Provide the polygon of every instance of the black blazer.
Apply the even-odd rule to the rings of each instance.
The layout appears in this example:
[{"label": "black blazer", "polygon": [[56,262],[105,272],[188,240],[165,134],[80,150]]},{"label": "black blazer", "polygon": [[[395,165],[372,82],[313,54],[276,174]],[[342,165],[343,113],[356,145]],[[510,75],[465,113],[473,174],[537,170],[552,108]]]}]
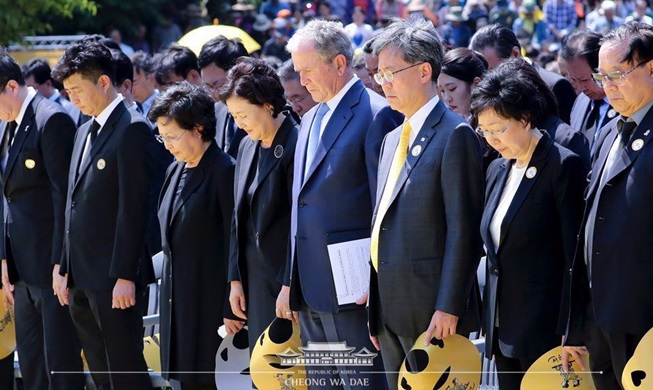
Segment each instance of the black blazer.
[{"label": "black blazer", "polygon": [[[220,340],[217,331],[223,322],[223,306],[228,305],[227,272],[231,216],[233,211],[233,193],[234,161],[212,141],[198,165],[187,179],[181,194],[181,201],[175,201],[175,194],[185,163],[175,162],[168,168],[159,203],[159,217],[164,255],[162,285],[160,293],[162,371],[215,371],[215,358]],[[183,381],[206,381],[213,378],[213,374],[178,373],[171,377]],[[168,379],[171,374],[163,374]]]},{"label": "black blazer", "polygon": [[576,97],[576,92],[569,80],[568,80],[559,74],[546,70],[536,63],[532,63],[540,76],[552,91],[555,96],[557,103],[559,116],[565,123],[570,124],[570,116]]},{"label": "black blazer", "polygon": [[653,206],[650,202],[653,197],[653,147],[651,143],[653,124],[653,110],[649,110],[640,124],[634,131],[628,143],[619,152],[610,172],[606,177],[604,186],[600,187],[600,179],[610,150],[618,134],[616,118],[603,128],[606,135],[596,153],[596,160],[593,166],[585,199],[586,205],[574,261],[572,288],[572,307],[568,337],[572,344],[583,344],[582,321],[588,294],[587,273],[585,268],[585,226],[592,202],[598,202],[593,239],[593,250],[591,262],[592,287],[591,292],[592,308],[601,331],[622,334],[644,334],[653,326]]},{"label": "black blazer", "polygon": [[[253,200],[249,206],[249,215],[253,222],[257,238],[257,245],[261,259],[261,266],[266,267],[268,279],[283,283],[285,278],[285,268],[290,242],[289,238],[294,155],[298,134],[298,126],[289,114],[276,134],[271,149],[281,151],[278,157],[268,165],[261,167],[255,185]],[[245,264],[244,251],[247,234],[244,230],[245,225],[242,221],[243,203],[247,197],[248,189],[246,185],[252,168],[253,159],[259,144],[245,137],[241,142],[236,165],[236,173],[234,190],[235,206],[232,223],[231,236],[231,244],[228,281],[240,280],[246,283],[246,276],[240,271]]]},{"label": "black blazer", "polygon": [[85,123],[77,132],[71,161],[66,209],[64,249],[60,272],[62,275],[69,272],[69,282],[84,290],[95,291],[112,291],[117,278],[135,281],[137,288],[143,287],[152,280],[152,263],[145,249],[145,236],[150,208],[150,193],[155,167],[151,144],[155,141],[148,123],[140,114],[120,103],[111,114],[99,133],[82,168],[82,173],[78,176],[78,169],[92,121]]},{"label": "black blazer", "polygon": [[216,118],[216,134],[215,138],[218,146],[225,152],[233,158],[236,159],[241,141],[246,135],[245,131],[237,127],[230,144],[226,146],[225,133],[225,127],[228,125],[233,125],[234,121],[233,118],[229,112],[227,106],[222,102],[216,102],[214,106]]},{"label": "black blazer", "polygon": [[512,163],[500,157],[490,165],[487,173],[486,204],[481,224],[481,234],[487,250],[487,276],[483,302],[483,322],[486,335],[486,354],[490,357],[495,336],[494,330],[497,305],[499,309],[499,347],[505,356],[517,358],[536,358],[560,343],[560,336],[563,332],[568,310],[568,295],[563,293],[569,281],[568,271],[571,266],[576,239],[581,220],[586,169],[582,160],[570,151],[556,144],[544,131],[528,166],[536,169],[535,177],[530,178],[525,174],[502,222],[499,249],[495,248],[490,232],[490,225],[501,197]]},{"label": "black blazer", "polygon": [[[477,230],[480,222],[483,204],[483,182],[480,144],[474,132],[461,117],[447,109],[440,100],[429,115],[411,147],[392,194],[389,207],[381,223],[378,251],[379,257],[378,273],[371,267],[369,307],[370,313],[370,332],[376,335],[382,323],[399,336],[415,338],[426,331],[435,311],[439,310],[460,317],[457,333],[466,334],[480,329],[478,291],[472,287],[476,284],[476,271],[481,255],[481,239]],[[378,187],[372,227],[378,212],[378,205],[384,189],[401,133],[401,126],[386,136],[381,152]]]},{"label": "black blazer", "polygon": [[[0,244],[0,256],[7,259],[9,270],[9,279],[13,283],[20,279],[31,285],[47,288],[52,286],[52,269],[54,264],[58,264],[61,258],[64,229],[64,219],[69,167],[76,127],[69,115],[61,106],[48,100],[37,94],[27,107],[22,122],[16,131],[14,141],[10,149],[6,168],[0,179],[3,192],[13,221],[6,231],[4,224],[0,224],[3,245],[7,235],[11,235],[11,251],[5,251],[5,246]],[[0,139],[4,139],[8,123],[4,122],[0,125]]]},{"label": "black blazer", "polygon": [[542,130],[546,130],[548,134],[555,142],[581,157],[582,160],[587,170],[590,170],[590,150],[589,143],[583,134],[583,133],[562,121],[558,116],[550,116],[541,123],[539,128]]}]

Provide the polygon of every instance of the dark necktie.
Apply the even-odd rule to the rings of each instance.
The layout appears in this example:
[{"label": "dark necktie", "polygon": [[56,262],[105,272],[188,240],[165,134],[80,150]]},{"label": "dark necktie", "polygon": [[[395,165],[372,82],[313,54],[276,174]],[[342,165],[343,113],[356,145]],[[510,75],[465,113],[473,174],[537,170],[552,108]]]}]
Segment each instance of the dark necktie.
[{"label": "dark necktie", "polygon": [[2,144],[2,160],[1,158],[2,168],[3,172],[4,172],[8,160],[9,152],[15,133],[18,124],[14,121],[7,123],[6,131],[5,133],[5,137]]},{"label": "dark necktie", "polygon": [[226,153],[229,149],[235,133],[235,122],[231,114],[227,114],[226,122],[224,132],[225,135],[224,140],[224,147],[223,149]]},{"label": "dark necktie", "polygon": [[596,126],[595,131],[596,133],[600,127],[599,118],[600,112],[600,108],[604,102],[603,100],[595,100],[593,107],[589,114],[586,122],[585,129],[588,130]]},{"label": "dark necktie", "polygon": [[89,134],[90,135],[88,144],[83,151],[83,155],[80,164],[78,168],[78,175],[81,174],[82,169],[85,165],[86,161],[90,157],[92,146],[96,139],[98,134],[98,132],[101,126],[97,121],[93,119],[90,127]]},{"label": "dark necktie", "polygon": [[618,121],[617,125],[617,129],[621,136],[621,141],[623,146],[627,145],[635,128],[637,127],[637,123],[633,121],[627,121],[628,118],[624,117]]}]

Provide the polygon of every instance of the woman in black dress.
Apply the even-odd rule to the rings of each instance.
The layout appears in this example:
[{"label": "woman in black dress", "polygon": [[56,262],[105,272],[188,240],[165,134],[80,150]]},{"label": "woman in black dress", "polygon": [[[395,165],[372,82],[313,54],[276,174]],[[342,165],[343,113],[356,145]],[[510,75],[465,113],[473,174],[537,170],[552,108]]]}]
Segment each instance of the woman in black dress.
[{"label": "woman in black dress", "polygon": [[[234,161],[218,147],[214,139],[216,124],[213,99],[203,90],[184,82],[173,86],[157,97],[148,114],[150,120],[157,123],[159,131],[157,138],[176,159],[168,169],[160,197],[158,214],[160,222],[164,257],[162,282],[160,296],[161,360],[164,379],[180,380],[182,389],[215,389],[215,357],[221,340],[216,331],[223,323],[223,311],[227,308],[227,270],[231,216],[233,209],[233,183]],[[225,325],[233,329],[243,326],[239,321],[224,319]]]},{"label": "woman in black dress", "polygon": [[235,179],[235,207],[232,225],[230,259],[228,279],[231,285],[230,302],[233,313],[247,321],[249,329],[250,350],[254,346],[257,339],[275,317],[276,298],[282,287],[285,263],[287,259],[289,240],[294,151],[299,128],[289,111],[284,111],[285,103],[284,90],[276,73],[262,61],[250,58],[241,58],[228,74],[228,80],[221,92],[221,98],[226,104],[238,127],[246,131],[248,136],[241,141],[237,159]]}]

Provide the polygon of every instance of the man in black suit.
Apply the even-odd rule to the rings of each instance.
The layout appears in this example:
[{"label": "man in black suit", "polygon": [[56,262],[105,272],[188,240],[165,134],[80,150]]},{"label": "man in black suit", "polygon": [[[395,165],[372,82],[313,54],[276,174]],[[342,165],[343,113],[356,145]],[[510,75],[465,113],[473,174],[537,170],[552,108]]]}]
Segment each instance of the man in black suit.
[{"label": "man in black suit", "polygon": [[237,158],[238,150],[240,142],[246,134],[244,130],[238,128],[226,105],[219,100],[219,91],[225,83],[227,79],[227,73],[235,64],[237,59],[248,54],[243,44],[236,40],[231,40],[218,36],[205,44],[202,49],[198,58],[198,65],[200,69],[202,80],[205,88],[216,102],[215,106],[216,120],[216,142],[220,148],[235,159]]},{"label": "man in black suit", "polygon": [[[0,96],[0,132],[2,141],[0,151],[2,171],[0,182],[2,186],[4,205],[3,222],[0,226],[3,294],[5,306],[14,305],[17,343],[24,389],[84,389],[80,354],[81,348],[68,310],[60,306],[52,292],[53,278],[58,278],[59,261],[61,257],[64,227],[64,216],[69,165],[76,125],[61,106],[51,102],[26,85],[19,66],[2,47],[0,51],[0,83],[3,87]],[[57,374],[62,371],[76,371],[78,374]]]},{"label": "man in black suit", "polygon": [[[481,53],[487,59],[490,70],[494,68],[507,59],[512,57],[521,58],[521,46],[513,31],[506,27],[498,24],[494,24],[483,27],[475,33],[470,42],[470,48]],[[537,64],[527,59],[535,67],[542,78],[547,84],[554,94],[558,104],[559,116],[565,123],[569,124],[571,110],[576,96],[576,92],[570,82],[559,74],[548,71]]]},{"label": "man in black suit", "polygon": [[653,327],[653,270],[651,237],[653,237],[653,170],[653,149],[651,129],[653,122],[653,27],[639,22],[630,22],[619,27],[602,38],[597,72],[592,76],[601,83],[608,99],[620,116],[604,128],[605,138],[597,149],[586,197],[586,206],[572,270],[571,309],[563,361],[571,354],[575,357],[588,351],[590,355],[590,366],[597,389],[619,389],[624,368],[644,334]]},{"label": "man in black suit", "polygon": [[93,119],[79,129],[76,136],[70,167],[66,209],[64,247],[60,272],[65,277],[57,292],[61,304],[68,304],[96,386],[101,389],[145,389],[151,386],[143,356],[142,317],[136,299],[137,292],[147,284],[149,260],[143,257],[150,202],[150,191],[154,168],[151,143],[155,142],[149,125],[141,115],[125,106],[122,96],[116,93],[113,81],[115,66],[110,50],[101,43],[94,40],[83,40],[66,49],[52,75],[62,81],[74,104]]},{"label": "man in black suit", "polygon": [[601,128],[617,116],[611,106],[602,87],[593,80],[592,74],[598,67],[601,35],[589,30],[579,30],[565,37],[562,42],[559,57],[559,61],[564,63],[568,71],[568,77],[576,89],[580,92],[573,105],[570,123],[571,127],[582,132],[589,142],[592,152],[596,150],[595,143],[599,136]]},{"label": "man in black suit", "polygon": [[371,250],[372,266],[369,297],[369,324],[371,337],[376,347],[382,351],[389,389],[396,389],[399,368],[418,337],[425,332],[427,342],[433,338],[442,339],[457,333],[465,335],[480,328],[478,293],[474,288],[476,271],[482,252],[479,226],[483,208],[483,178],[480,143],[470,126],[460,117],[449,110],[439,98],[437,85],[444,54],[443,48],[431,23],[396,21],[375,38],[374,53],[379,59],[379,71],[374,80],[382,85],[392,108],[405,115],[405,122],[385,137],[379,162],[376,206],[372,221]]}]

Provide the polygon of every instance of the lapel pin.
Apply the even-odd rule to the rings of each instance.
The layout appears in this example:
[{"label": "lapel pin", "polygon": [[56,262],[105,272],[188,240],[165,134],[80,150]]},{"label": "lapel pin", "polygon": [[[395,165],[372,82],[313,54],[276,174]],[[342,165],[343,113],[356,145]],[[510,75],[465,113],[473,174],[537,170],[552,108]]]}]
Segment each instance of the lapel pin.
[{"label": "lapel pin", "polygon": [[284,149],[282,145],[277,145],[274,150],[274,154],[275,158],[279,159],[280,158],[283,156]]},{"label": "lapel pin", "polygon": [[426,137],[422,137],[421,140],[421,142],[424,142],[426,139]]},{"label": "lapel pin", "polygon": [[646,133],[645,131],[644,136],[648,136],[650,134],[650,130],[646,130]]},{"label": "lapel pin", "polygon": [[30,126],[31,125],[27,125],[25,129],[23,130],[26,132],[27,132]]},{"label": "lapel pin", "polygon": [[31,169],[35,168],[36,162],[35,164],[35,160],[31,159],[26,159],[24,163],[26,168],[31,170]]},{"label": "lapel pin", "polygon": [[633,141],[631,145],[633,151],[638,151],[643,147],[644,143],[645,142],[641,139],[637,139]]},{"label": "lapel pin", "polygon": [[537,168],[533,166],[532,166],[528,168],[526,172],[526,177],[529,179],[531,179],[535,177],[537,173]]},{"label": "lapel pin", "polygon": [[414,157],[416,157],[421,153],[422,149],[421,145],[417,145],[413,147],[411,153]]},{"label": "lapel pin", "polygon": [[104,159],[100,158],[97,162],[96,166],[98,170],[102,170],[105,169],[106,165],[106,161]]},{"label": "lapel pin", "polygon": [[616,115],[616,111],[614,109],[610,109],[608,112],[608,117],[611,119],[615,117]]}]

